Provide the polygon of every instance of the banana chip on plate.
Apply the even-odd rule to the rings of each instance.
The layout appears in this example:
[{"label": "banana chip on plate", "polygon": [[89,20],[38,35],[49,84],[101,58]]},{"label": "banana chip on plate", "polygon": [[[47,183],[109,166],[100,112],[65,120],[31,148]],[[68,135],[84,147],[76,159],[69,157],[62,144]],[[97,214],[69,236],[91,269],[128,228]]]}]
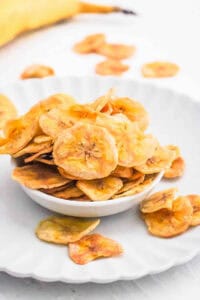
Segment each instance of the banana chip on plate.
[{"label": "banana chip on plate", "polygon": [[170,168],[175,156],[175,153],[166,147],[164,147],[158,146],[155,151],[152,157],[151,157],[143,164],[135,166],[135,169],[145,174],[159,173],[160,172],[166,169],[168,169]]},{"label": "banana chip on plate", "polygon": [[13,103],[4,95],[0,94],[0,129],[4,128],[6,122],[12,119],[16,118],[17,114],[17,111]]},{"label": "banana chip on plate", "polygon": [[68,243],[75,242],[79,240],[83,237],[88,234],[97,227],[100,222],[100,219],[77,218],[73,217],[68,217],[52,216],[40,222],[36,229],[36,234],[38,238],[44,241],[53,243],[58,244],[62,244],[67,245]]},{"label": "banana chip on plate", "polygon": [[149,232],[153,235],[166,238],[172,237],[180,234],[184,232],[188,229],[191,224],[192,220],[193,210],[192,206],[188,197],[179,197],[174,199],[171,208],[163,208],[159,210],[155,211],[151,213],[143,213],[143,217],[146,224]]},{"label": "banana chip on plate", "polygon": [[126,59],[130,57],[135,53],[136,49],[134,46],[127,45],[121,44],[113,44],[105,43],[100,47],[98,48],[97,53],[107,57],[111,59],[118,60],[122,59]]},{"label": "banana chip on plate", "polygon": [[38,78],[43,78],[49,76],[53,76],[55,74],[54,70],[50,67],[49,66],[41,65],[34,64],[26,68],[21,75],[21,79]]},{"label": "banana chip on plate", "polygon": [[43,189],[41,188],[47,189],[61,186],[71,181],[67,179],[62,177],[59,173],[56,168],[37,163],[38,164],[29,164],[21,167],[17,167],[13,170],[12,177],[13,179],[17,181],[21,184],[31,189]]},{"label": "banana chip on plate", "polygon": [[191,223],[191,224],[189,225],[194,226],[200,225],[200,195],[189,195],[186,197],[188,197],[190,201],[193,208],[193,211]]},{"label": "banana chip on plate", "polygon": [[78,124],[70,128],[63,131],[55,141],[53,151],[53,155],[55,163],[62,168],[68,173],[75,176],[85,179],[93,179],[102,178],[107,176],[116,168],[118,160],[118,156],[114,138],[107,130],[98,126],[82,123],[84,124]]},{"label": "banana chip on plate", "polygon": [[140,208],[141,212],[146,213],[151,213],[159,210],[164,208],[171,209],[172,209],[173,202],[176,196],[177,188],[171,188],[169,189],[157,192],[153,194],[148,198],[142,201]]},{"label": "banana chip on plate", "polygon": [[155,78],[170,77],[174,76],[178,73],[179,69],[179,68],[176,64],[168,62],[163,62],[158,61],[149,63],[143,65],[142,70],[142,74],[144,77]]},{"label": "banana chip on plate", "polygon": [[99,48],[100,47],[105,43],[105,35],[100,33],[96,34],[93,34],[88,36],[84,39],[78,43],[74,45],[73,50],[78,53],[81,54],[95,53]]},{"label": "banana chip on plate", "polygon": [[96,69],[95,70],[97,74],[102,75],[115,75],[119,76],[121,75],[129,69],[129,66],[125,64],[118,60],[111,59],[107,59],[107,60],[101,62],[96,65]]},{"label": "banana chip on plate", "polygon": [[76,242],[72,243],[69,244],[69,255],[72,260],[77,264],[81,264],[81,265],[89,263],[89,262],[98,258],[107,257],[112,257],[117,256],[123,253],[123,250],[120,244],[113,240],[109,238],[103,236],[99,234],[92,234],[84,237],[80,240]]},{"label": "banana chip on plate", "polygon": [[92,200],[95,201],[99,201],[108,200],[119,190],[120,190],[123,184],[122,179],[110,176],[105,178],[93,180],[83,180],[77,181],[77,187]]}]

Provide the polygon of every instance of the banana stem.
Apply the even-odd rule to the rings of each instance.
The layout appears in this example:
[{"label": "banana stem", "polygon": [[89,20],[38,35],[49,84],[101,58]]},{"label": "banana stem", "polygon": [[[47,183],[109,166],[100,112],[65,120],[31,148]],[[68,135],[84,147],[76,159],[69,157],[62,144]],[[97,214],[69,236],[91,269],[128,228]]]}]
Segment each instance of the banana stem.
[{"label": "banana stem", "polygon": [[104,14],[107,13],[118,12],[130,15],[137,15],[135,11],[124,9],[120,7],[112,6],[107,6],[92,4],[84,2],[80,2],[80,12],[83,13],[100,13]]}]

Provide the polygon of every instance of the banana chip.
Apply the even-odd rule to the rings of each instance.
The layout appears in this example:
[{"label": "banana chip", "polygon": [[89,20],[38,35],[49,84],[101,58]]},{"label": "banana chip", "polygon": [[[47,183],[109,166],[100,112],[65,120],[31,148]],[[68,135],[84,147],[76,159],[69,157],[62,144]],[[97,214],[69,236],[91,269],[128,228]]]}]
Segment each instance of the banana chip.
[{"label": "banana chip", "polygon": [[155,152],[151,158],[150,158],[143,164],[135,166],[135,169],[142,173],[147,174],[159,173],[160,172],[164,170],[169,169],[174,159],[175,155],[174,151],[169,150],[167,147],[160,147],[160,146],[156,148]]},{"label": "banana chip", "polygon": [[76,176],[85,179],[93,179],[102,178],[107,176],[116,168],[118,160],[117,150],[115,145],[115,141],[113,137],[109,133],[106,129],[97,126],[83,123],[85,124],[78,124],[70,128],[63,131],[56,140],[54,146],[53,151],[53,155],[55,163],[62,168],[68,173],[76,177]]},{"label": "banana chip", "polygon": [[128,98],[117,98],[111,101],[112,109],[113,110],[112,114],[121,113],[125,114],[131,121],[136,122],[138,123],[139,127],[141,130],[145,130],[148,127],[149,123],[149,116],[147,112],[142,104],[132,99]]},{"label": "banana chip", "polygon": [[191,223],[191,224],[189,225],[194,226],[200,225],[200,195],[189,195],[186,197],[188,197],[190,201],[193,208],[193,211]]},{"label": "banana chip", "polygon": [[95,34],[87,36],[85,39],[80,42],[76,44],[75,45],[73,48],[74,51],[80,54],[85,54],[92,53],[96,52],[97,49],[102,46],[105,42],[105,35],[100,33],[99,34]]},{"label": "banana chip", "polygon": [[52,143],[51,141],[46,141],[48,142],[43,142],[39,144],[34,142],[31,142],[25,147],[21,150],[14,154],[13,155],[14,159],[15,158],[22,156],[26,154],[30,154],[37,153],[46,149],[50,147]]},{"label": "banana chip", "polygon": [[119,76],[121,75],[129,69],[129,66],[125,64],[118,60],[113,60],[110,59],[103,61],[97,64],[95,70],[97,74],[102,75],[114,75]]},{"label": "banana chip", "polygon": [[151,213],[157,211],[161,209],[172,209],[173,202],[176,196],[177,188],[171,188],[169,189],[157,192],[153,194],[147,199],[143,200],[140,206],[140,210],[144,213]]},{"label": "banana chip", "polygon": [[183,176],[185,168],[185,162],[183,158],[181,157],[179,157],[175,159],[172,163],[169,169],[168,168],[164,174],[164,178],[171,179],[171,178],[175,178]]},{"label": "banana chip", "polygon": [[98,98],[93,102],[91,103],[90,107],[93,107],[91,108],[98,112],[105,112],[105,111],[107,112],[109,103],[112,98],[115,98],[114,93],[115,95],[115,93],[114,89],[111,89],[106,93],[107,94]]},{"label": "banana chip", "polygon": [[155,61],[157,62],[148,63],[142,66],[142,74],[144,77],[151,78],[155,78],[170,77],[174,76],[178,73],[179,69],[178,65],[169,62],[165,62]]},{"label": "banana chip", "polygon": [[16,167],[13,171],[12,176],[13,179],[17,181],[21,184],[31,189],[39,189],[43,188],[47,189],[61,186],[66,184],[71,181],[67,179],[62,177],[55,168],[52,168],[43,164],[38,163],[33,165],[28,165],[20,167]]},{"label": "banana chip", "polygon": [[53,76],[55,74],[53,69],[50,67],[43,65],[39,65],[35,64],[26,68],[21,75],[21,79],[38,78],[43,78],[49,76]]},{"label": "banana chip", "polygon": [[112,44],[104,43],[97,51],[97,53],[107,57],[111,59],[118,60],[122,59],[126,59],[130,57],[135,53],[136,49],[134,46],[127,45],[121,44]]},{"label": "banana chip", "polygon": [[130,190],[133,191],[133,189],[143,182],[144,182],[145,176],[146,175],[142,174],[141,175],[134,179],[135,178],[131,179],[130,177],[127,181],[126,180],[120,190],[116,193],[118,194],[121,194],[125,192],[130,191]]},{"label": "banana chip", "polygon": [[36,229],[36,234],[38,238],[44,241],[53,243],[58,244],[62,244],[66,245],[69,243],[76,242],[96,228],[100,222],[100,219],[77,218],[73,217],[68,217],[52,216],[40,222],[37,228]]},{"label": "banana chip", "polygon": [[34,159],[35,161],[48,165],[54,166],[55,164],[54,160],[53,159],[49,159],[42,156],[44,155],[40,155],[40,156]]},{"label": "banana chip", "polygon": [[52,141],[52,138],[50,136],[44,135],[38,135],[40,136],[36,136],[33,140],[34,143],[39,144],[46,142]]},{"label": "banana chip", "polygon": [[60,190],[62,191],[58,191],[52,194],[54,196],[58,198],[67,199],[69,199],[74,198],[74,199],[84,196],[84,193],[77,187],[73,185],[69,186],[65,187],[67,188]]},{"label": "banana chip", "polygon": [[0,95],[0,129],[1,129],[5,126],[6,122],[12,119],[16,118],[17,114],[17,111],[13,103],[5,96],[1,94]]},{"label": "banana chip", "polygon": [[123,184],[121,179],[115,177],[109,176],[109,177],[101,179],[92,180],[88,181],[87,180],[77,181],[77,187],[92,200],[95,201],[99,201],[108,200],[119,190],[120,190]]},{"label": "banana chip", "polygon": [[148,228],[148,231],[153,235],[166,238],[172,237],[180,234],[186,231],[189,227],[192,221],[193,209],[189,199],[186,197],[179,197],[173,201],[172,208],[170,209],[163,208],[163,209],[150,213],[143,214],[143,217]]},{"label": "banana chip", "polygon": [[29,163],[35,160],[42,155],[45,154],[51,153],[53,149],[53,146],[51,145],[49,146],[47,146],[43,148],[43,149],[36,153],[24,159],[25,164],[26,163]]},{"label": "banana chip", "polygon": [[58,166],[58,170],[61,175],[62,176],[68,179],[75,180],[80,180],[81,178],[77,176],[74,176],[66,172],[63,168],[59,167]]},{"label": "banana chip", "polygon": [[120,244],[113,240],[105,237],[99,234],[92,234],[84,237],[80,240],[76,242],[72,243],[69,244],[69,255],[72,260],[77,264],[81,264],[81,265],[89,263],[89,262],[98,258],[105,257],[110,257],[117,256],[123,253],[123,250]]},{"label": "banana chip", "polygon": [[133,169],[131,168],[121,166],[117,166],[115,170],[112,172],[112,176],[116,177],[127,178],[131,178],[133,175]]}]

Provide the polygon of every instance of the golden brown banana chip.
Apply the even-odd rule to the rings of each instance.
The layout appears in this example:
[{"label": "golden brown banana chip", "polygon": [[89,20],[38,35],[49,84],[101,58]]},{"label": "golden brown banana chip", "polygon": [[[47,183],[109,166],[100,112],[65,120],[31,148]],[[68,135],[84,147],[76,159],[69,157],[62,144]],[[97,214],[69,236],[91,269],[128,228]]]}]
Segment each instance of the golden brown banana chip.
[{"label": "golden brown banana chip", "polygon": [[142,201],[141,205],[140,206],[140,210],[144,213],[151,213],[157,211],[161,209],[172,209],[173,202],[176,196],[177,188],[171,188],[169,189],[157,192],[153,194],[148,198]]},{"label": "golden brown banana chip", "polygon": [[135,169],[142,173],[147,174],[159,173],[160,172],[164,170],[169,169],[174,159],[175,155],[174,151],[169,150],[167,147],[162,147],[158,146],[155,151],[152,157],[150,158],[143,164],[135,166]]},{"label": "golden brown banana chip", "polygon": [[1,94],[0,95],[0,129],[2,129],[5,125],[7,121],[12,119],[16,118],[17,115],[17,111],[13,103],[5,96]]},{"label": "golden brown banana chip", "polygon": [[34,137],[33,142],[37,144],[40,144],[46,142],[52,141],[52,138],[50,136],[46,135],[41,135]]},{"label": "golden brown banana chip", "polygon": [[148,228],[148,231],[153,235],[166,238],[172,237],[180,234],[186,231],[189,227],[191,223],[192,219],[193,209],[189,199],[186,197],[179,197],[173,201],[172,208],[170,209],[163,208],[163,209],[150,213],[143,214],[143,217]]},{"label": "golden brown banana chip", "polygon": [[143,181],[144,183],[145,175],[143,174],[142,173],[140,177],[139,175],[139,177],[135,179],[131,179],[131,178],[124,182],[123,186],[121,188],[116,194],[121,194],[128,191],[132,190],[137,186],[141,184]]},{"label": "golden brown banana chip", "polygon": [[188,197],[190,201],[193,208],[193,210],[192,219],[190,224],[191,226],[195,226],[200,225],[200,195],[189,195],[186,197]]},{"label": "golden brown banana chip", "polygon": [[70,185],[66,187],[66,188],[56,192],[52,194],[55,197],[64,199],[68,200],[66,199],[76,198],[74,199],[84,196],[84,193],[77,187],[73,185]]},{"label": "golden brown banana chip", "polygon": [[52,143],[51,141],[46,141],[48,142],[43,142],[39,144],[34,142],[31,142],[25,147],[21,150],[17,152],[14,154],[13,155],[14,159],[15,158],[22,156],[26,154],[30,154],[37,153],[46,149],[50,147]]},{"label": "golden brown banana chip", "polygon": [[21,79],[38,78],[43,78],[49,76],[53,76],[55,74],[54,70],[50,67],[49,66],[41,65],[34,64],[34,65],[29,66],[25,69],[21,75]]},{"label": "golden brown banana chip", "polygon": [[129,66],[125,64],[118,60],[114,60],[108,59],[106,60],[101,62],[97,64],[95,70],[97,74],[102,75],[114,75],[119,76],[121,75],[129,69]]},{"label": "golden brown banana chip", "polygon": [[178,73],[179,69],[178,65],[174,64],[175,63],[157,61],[155,62],[153,62],[145,64],[142,67],[142,75],[145,77],[153,78],[170,77],[174,76]]},{"label": "golden brown banana chip", "polygon": [[97,51],[97,53],[107,57],[111,59],[119,60],[122,59],[126,59],[130,57],[135,53],[136,49],[134,46],[127,45],[121,44],[114,44],[104,43]]},{"label": "golden brown banana chip", "polygon": [[64,217],[56,216],[52,216],[40,222],[36,229],[36,234],[38,238],[44,241],[53,243],[58,244],[62,244],[67,245],[68,243],[75,242],[79,240],[86,235],[96,228],[99,224],[100,223],[100,219],[77,218],[73,217],[66,216]]},{"label": "golden brown banana chip", "polygon": [[52,159],[48,159],[44,157],[42,156],[44,155],[40,155],[40,156],[34,159],[37,163],[38,162],[48,165],[54,166],[55,164],[54,160]]},{"label": "golden brown banana chip", "polygon": [[72,243],[69,244],[69,255],[72,260],[77,264],[81,264],[82,265],[87,263],[98,258],[105,257],[110,257],[117,256],[123,253],[123,249],[120,244],[113,240],[109,238],[107,238],[99,234],[92,234],[84,237],[80,240],[76,242]]},{"label": "golden brown banana chip", "polygon": [[45,188],[40,189],[41,192],[52,195],[57,192],[59,192],[67,188],[68,187],[73,185],[73,184],[72,180],[71,182],[69,182],[66,184],[61,186],[48,189],[43,189]]},{"label": "golden brown banana chip", "polygon": [[62,168],[71,175],[79,177],[85,179],[93,179],[102,178],[108,176],[113,170],[117,165],[118,159],[117,150],[114,139],[107,130],[98,126],[87,124],[81,124],[81,123],[63,131],[55,141],[53,151],[53,155],[56,165]]},{"label": "golden brown banana chip", "polygon": [[77,181],[77,187],[92,200],[95,201],[99,201],[108,200],[119,190],[120,190],[123,184],[121,179],[114,177],[110,176],[102,179],[90,180],[85,180]]},{"label": "golden brown banana chip", "polygon": [[143,192],[148,186],[152,184],[152,183],[155,178],[155,174],[154,176],[147,178],[141,177],[141,179],[134,180],[129,182],[125,182],[123,188],[124,186],[125,191],[117,194],[112,197],[114,198],[125,197],[135,195],[135,194]]},{"label": "golden brown banana chip", "polygon": [[41,164],[37,163],[32,165],[32,164],[20,167],[16,167],[13,171],[12,176],[13,179],[17,181],[21,184],[31,189],[39,189],[43,188],[48,189],[61,186],[66,184],[70,182],[71,181],[67,179],[62,177],[55,168]]},{"label": "golden brown banana chip", "polygon": [[132,99],[128,98],[117,98],[111,101],[112,109],[113,110],[112,114],[121,113],[125,114],[131,121],[136,122],[138,123],[139,127],[141,130],[145,130],[148,127],[149,123],[149,116],[146,110],[142,104]]},{"label": "golden brown banana chip", "polygon": [[183,176],[185,168],[185,162],[183,158],[181,157],[179,157],[174,160],[173,161],[169,169],[166,170],[164,174],[164,178],[171,179],[171,178],[175,178]]},{"label": "golden brown banana chip", "polygon": [[53,148],[52,144],[51,146],[46,147],[40,151],[36,153],[35,153],[32,155],[24,159],[25,164],[26,163],[29,163],[35,160],[42,155],[45,154],[51,153],[53,149]]},{"label": "golden brown banana chip", "polygon": [[85,54],[92,53],[96,52],[96,51],[101,45],[105,43],[105,35],[100,33],[96,34],[93,34],[88,36],[80,42],[75,44],[73,48],[74,51],[80,54]]},{"label": "golden brown banana chip", "polygon": [[104,111],[103,112],[106,110],[106,112],[108,108],[105,109],[105,108],[109,103],[109,102],[113,97],[114,99],[114,94],[115,92],[113,88],[111,89],[106,93],[107,94],[98,98],[93,102],[90,105],[91,108],[98,112]]},{"label": "golden brown banana chip", "polygon": [[66,172],[63,168],[59,167],[58,166],[58,170],[60,174],[64,177],[68,179],[75,180],[79,180],[82,178],[75,176],[74,176]]},{"label": "golden brown banana chip", "polygon": [[121,166],[117,166],[115,170],[112,172],[112,176],[117,177],[127,178],[131,178],[133,174],[133,169],[131,168]]}]

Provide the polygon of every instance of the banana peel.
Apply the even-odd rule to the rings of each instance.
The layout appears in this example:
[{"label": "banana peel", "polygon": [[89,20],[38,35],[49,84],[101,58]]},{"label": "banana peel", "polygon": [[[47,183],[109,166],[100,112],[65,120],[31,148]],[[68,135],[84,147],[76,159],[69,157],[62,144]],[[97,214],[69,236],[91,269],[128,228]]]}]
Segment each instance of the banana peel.
[{"label": "banana peel", "polygon": [[103,13],[122,12],[128,14],[136,14],[133,12],[128,10],[124,10],[118,7],[112,6],[108,6],[98,5],[82,2],[78,0],[11,0],[1,0],[0,3],[0,47],[9,42],[22,33],[37,29],[46,26],[68,19],[81,13]]}]

